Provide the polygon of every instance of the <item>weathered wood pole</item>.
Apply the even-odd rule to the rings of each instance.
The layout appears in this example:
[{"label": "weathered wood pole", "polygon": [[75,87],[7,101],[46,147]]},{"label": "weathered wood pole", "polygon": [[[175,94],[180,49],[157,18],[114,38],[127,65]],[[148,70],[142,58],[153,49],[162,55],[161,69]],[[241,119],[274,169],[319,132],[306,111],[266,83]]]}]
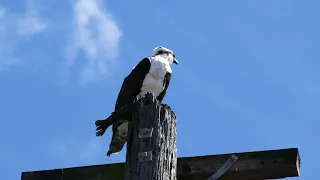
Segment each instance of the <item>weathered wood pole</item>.
[{"label": "weathered wood pole", "polygon": [[128,135],[125,174],[125,180],[176,180],[177,164],[177,154],[176,137],[177,133],[176,126],[176,117],[174,113],[168,105],[160,104],[154,95],[149,92],[146,96],[138,100],[133,104],[128,129]]}]

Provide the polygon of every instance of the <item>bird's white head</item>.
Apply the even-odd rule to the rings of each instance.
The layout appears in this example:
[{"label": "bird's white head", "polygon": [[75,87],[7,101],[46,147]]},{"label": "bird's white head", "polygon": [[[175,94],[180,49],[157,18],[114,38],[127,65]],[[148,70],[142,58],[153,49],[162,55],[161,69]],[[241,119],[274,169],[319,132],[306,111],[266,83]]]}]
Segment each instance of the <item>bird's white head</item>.
[{"label": "bird's white head", "polygon": [[173,51],[169,49],[162,46],[158,46],[156,47],[155,47],[153,52],[153,56],[157,56],[159,55],[168,57],[170,64],[175,63],[173,64],[178,64],[178,62]]}]

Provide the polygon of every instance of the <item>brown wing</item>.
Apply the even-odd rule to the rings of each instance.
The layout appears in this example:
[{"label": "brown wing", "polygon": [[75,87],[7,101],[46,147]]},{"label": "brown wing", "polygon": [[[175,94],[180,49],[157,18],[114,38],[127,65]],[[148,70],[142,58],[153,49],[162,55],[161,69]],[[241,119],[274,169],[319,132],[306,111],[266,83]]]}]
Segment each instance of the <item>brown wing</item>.
[{"label": "brown wing", "polygon": [[160,103],[163,101],[164,97],[165,96],[169,86],[171,78],[171,73],[167,72],[167,74],[165,76],[164,82],[164,86],[165,86],[163,90],[159,95],[157,98]]},{"label": "brown wing", "polygon": [[141,90],[140,89],[144,80],[145,77],[149,71],[150,67],[150,62],[149,58],[143,58],[138,64],[124,80],[120,91],[118,95],[115,107],[115,111],[116,111],[124,105],[125,105],[133,101],[138,94],[139,94]]},{"label": "brown wing", "polygon": [[[142,84],[145,78],[145,77],[149,71],[151,63],[149,58],[143,58],[138,64],[124,80],[120,91],[118,95],[115,107],[115,112],[121,108],[121,107],[134,101],[135,97],[140,93]],[[114,124],[113,125],[113,132],[114,132],[121,123],[116,123]]]}]

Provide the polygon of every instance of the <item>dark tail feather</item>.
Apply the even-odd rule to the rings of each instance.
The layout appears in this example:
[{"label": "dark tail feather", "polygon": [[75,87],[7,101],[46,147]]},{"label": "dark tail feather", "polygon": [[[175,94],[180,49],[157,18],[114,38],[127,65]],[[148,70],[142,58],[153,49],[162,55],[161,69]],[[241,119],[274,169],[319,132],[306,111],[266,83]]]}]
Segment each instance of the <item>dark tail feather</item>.
[{"label": "dark tail feather", "polygon": [[104,120],[98,120],[95,122],[96,128],[96,136],[102,136],[108,128],[108,127],[112,125],[113,123],[112,118],[113,120],[113,114],[111,115],[106,119]]},{"label": "dark tail feather", "polygon": [[109,156],[113,153],[109,150],[107,153],[107,156],[111,157]]},{"label": "dark tail feather", "polygon": [[128,119],[129,114],[129,110],[128,105],[126,105],[122,107],[120,111],[115,112],[111,113],[111,114],[107,119],[103,120],[98,120],[95,122],[96,128],[96,136],[102,136],[104,134],[108,127],[117,122],[120,122],[124,120],[122,119]]}]

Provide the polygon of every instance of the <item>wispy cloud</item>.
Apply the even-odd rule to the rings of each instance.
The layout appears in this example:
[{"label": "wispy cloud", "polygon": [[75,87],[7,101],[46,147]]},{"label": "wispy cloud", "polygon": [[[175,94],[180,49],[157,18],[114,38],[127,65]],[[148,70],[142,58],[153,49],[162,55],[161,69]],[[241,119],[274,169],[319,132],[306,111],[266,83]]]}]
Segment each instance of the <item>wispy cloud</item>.
[{"label": "wispy cloud", "polygon": [[19,45],[20,38],[26,36],[31,37],[44,31],[46,27],[46,23],[38,16],[37,10],[35,6],[27,6],[25,13],[16,13],[10,12],[7,8],[0,6],[0,71],[7,70],[15,66],[23,64],[23,58],[19,56],[16,52],[17,48]]},{"label": "wispy cloud", "polygon": [[110,13],[104,8],[101,0],[77,0],[73,7],[73,14],[74,12],[73,22],[72,39],[66,48],[66,55],[68,59],[67,63],[67,68],[74,65],[76,60],[79,59],[79,53],[83,53],[86,60],[80,73],[80,83],[87,83],[97,79],[103,74],[107,73],[109,63],[115,58],[117,57],[118,53],[119,41],[122,33],[117,23]]},{"label": "wispy cloud", "polygon": [[69,27],[63,28],[52,28],[49,30],[63,30],[63,32],[54,32],[56,37],[66,35],[68,41],[58,45],[53,44],[53,51],[58,51],[62,47],[66,58],[62,65],[64,71],[60,72],[59,76],[63,76],[64,81],[68,79],[69,75],[74,74],[79,80],[80,84],[86,84],[89,82],[95,81],[106,75],[110,67],[118,56],[119,44],[122,33],[116,20],[104,6],[101,0],[74,0],[71,7],[72,12],[71,16],[66,15],[66,19],[61,19],[58,21],[45,17],[41,16],[40,5],[36,0],[26,0],[25,10],[22,12],[11,11],[10,7],[2,7],[0,4],[0,71],[10,69],[28,62],[28,54],[26,48],[21,48],[24,42],[30,42],[38,35],[49,29],[49,20],[50,22],[50,27],[56,27],[66,21],[73,23]]},{"label": "wispy cloud", "polygon": [[15,37],[12,39],[9,38],[11,34],[10,31],[12,27],[12,23],[11,19],[13,19],[7,12],[6,8],[0,6],[0,71],[6,70],[12,67],[13,66],[19,65],[21,64],[21,60],[20,58],[15,56],[14,53],[14,46],[13,42],[15,41],[14,39]]},{"label": "wispy cloud", "polygon": [[37,8],[35,4],[32,0],[28,0],[27,2],[27,6],[25,14],[20,18],[17,21],[18,28],[17,31],[18,35],[22,36],[26,36],[29,37],[37,34],[43,31],[47,28],[47,25],[44,19],[40,16]]}]

